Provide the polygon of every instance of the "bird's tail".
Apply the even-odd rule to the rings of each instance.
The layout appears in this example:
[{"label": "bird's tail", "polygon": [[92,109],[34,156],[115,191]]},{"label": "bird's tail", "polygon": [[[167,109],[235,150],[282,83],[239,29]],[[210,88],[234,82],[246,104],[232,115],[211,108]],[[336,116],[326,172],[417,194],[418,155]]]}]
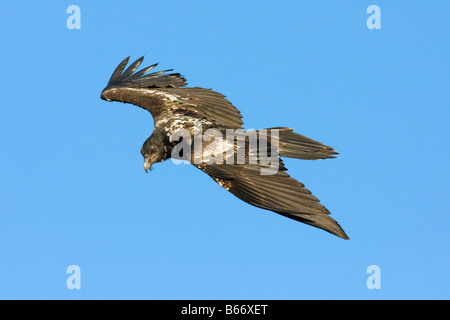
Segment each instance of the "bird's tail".
[{"label": "bird's tail", "polygon": [[[301,159],[312,160],[331,158],[335,158],[338,153],[331,147],[297,133],[293,133],[293,129],[284,127],[277,127],[265,129],[269,138],[278,136],[278,151],[280,156],[285,157]],[[260,133],[262,130],[258,130]]]}]

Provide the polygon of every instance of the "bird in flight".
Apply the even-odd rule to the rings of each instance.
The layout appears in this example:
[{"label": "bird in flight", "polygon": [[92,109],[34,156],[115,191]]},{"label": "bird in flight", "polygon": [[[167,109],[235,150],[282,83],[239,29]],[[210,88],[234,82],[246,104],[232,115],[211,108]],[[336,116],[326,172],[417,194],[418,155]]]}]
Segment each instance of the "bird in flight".
[{"label": "bird in flight", "polygon": [[280,157],[312,160],[334,158],[338,154],[333,148],[294,132],[292,128],[280,127],[249,131],[244,131],[241,113],[221,94],[212,90],[198,87],[188,87],[185,78],[178,73],[170,73],[172,69],[149,73],[158,63],[135,72],[142,62],[144,57],[137,60],[125,69],[129,61],[129,57],[121,62],[113,73],[107,85],[101,93],[101,99],[133,104],[149,111],[154,118],[154,128],[152,134],[144,143],[141,150],[144,160],[144,167],[147,172],[153,164],[172,158],[186,160],[210,176],[214,181],[240,199],[254,206],[271,211],[300,222],[322,229],[343,239],[349,239],[345,232],[335,220],[330,217],[330,213],[302,183],[289,176]]}]

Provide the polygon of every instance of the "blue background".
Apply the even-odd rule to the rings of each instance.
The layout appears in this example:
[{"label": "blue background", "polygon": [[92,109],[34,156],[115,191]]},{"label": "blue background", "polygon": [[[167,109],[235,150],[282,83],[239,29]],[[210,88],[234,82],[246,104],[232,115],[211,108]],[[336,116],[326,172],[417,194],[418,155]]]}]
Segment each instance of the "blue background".
[{"label": "blue background", "polygon": [[[1,68],[0,169],[0,299],[449,299],[449,138],[449,1],[428,1],[163,1],[100,2],[102,1],[3,1],[0,6]],[[140,148],[153,129],[153,120],[146,111],[130,105],[101,101],[100,94],[117,64],[130,54],[134,60],[145,54],[144,66],[160,61],[159,70],[170,68],[185,75],[190,85],[211,88],[226,95],[244,116],[245,129],[286,126],[333,147],[341,153],[337,159],[314,161],[285,159],[290,174],[304,183],[330,211],[352,239],[346,242],[325,232],[248,205],[225,191],[206,175],[189,165],[159,164],[147,175],[144,171]],[[381,30],[368,30],[366,8],[373,3],[381,8]],[[68,30],[66,9],[74,3],[81,8],[81,30]],[[68,265],[78,265],[81,270],[81,290],[66,289]],[[369,290],[366,285],[368,266],[379,265],[381,272],[381,290]]]}]

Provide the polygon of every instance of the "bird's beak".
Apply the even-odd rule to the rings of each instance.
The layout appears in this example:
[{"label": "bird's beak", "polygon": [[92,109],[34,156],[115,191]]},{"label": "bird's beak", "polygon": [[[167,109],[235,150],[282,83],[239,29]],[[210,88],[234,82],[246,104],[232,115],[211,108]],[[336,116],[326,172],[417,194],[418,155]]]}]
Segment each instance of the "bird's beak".
[{"label": "bird's beak", "polygon": [[150,161],[148,160],[150,159],[145,159],[144,166],[144,168],[146,172],[147,174],[149,169],[150,169],[151,165]]}]

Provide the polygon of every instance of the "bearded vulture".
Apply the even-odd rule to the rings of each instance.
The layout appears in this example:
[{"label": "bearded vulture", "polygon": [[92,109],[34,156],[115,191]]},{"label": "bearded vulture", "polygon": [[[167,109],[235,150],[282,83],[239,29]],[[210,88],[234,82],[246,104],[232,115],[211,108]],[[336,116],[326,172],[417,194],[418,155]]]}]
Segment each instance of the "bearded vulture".
[{"label": "bearded vulture", "polygon": [[113,73],[107,85],[101,93],[101,99],[133,104],[149,111],[154,118],[154,128],[150,137],[144,142],[141,152],[144,158],[144,168],[148,172],[152,165],[170,158],[181,159],[189,162],[207,174],[222,187],[240,199],[254,206],[271,211],[300,222],[322,229],[343,239],[350,239],[336,221],[329,216],[330,212],[311,193],[302,183],[289,176],[280,157],[314,160],[319,159],[334,158],[338,154],[333,148],[294,132],[291,128],[281,127],[244,131],[242,117],[239,111],[221,94],[212,90],[198,87],[184,87],[188,84],[183,76],[170,70],[149,73],[158,63],[136,72],[144,57],[140,58],[125,70],[129,57],[120,63]]}]

